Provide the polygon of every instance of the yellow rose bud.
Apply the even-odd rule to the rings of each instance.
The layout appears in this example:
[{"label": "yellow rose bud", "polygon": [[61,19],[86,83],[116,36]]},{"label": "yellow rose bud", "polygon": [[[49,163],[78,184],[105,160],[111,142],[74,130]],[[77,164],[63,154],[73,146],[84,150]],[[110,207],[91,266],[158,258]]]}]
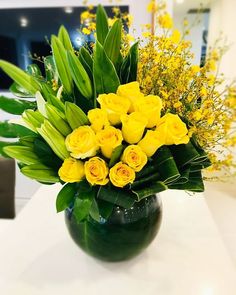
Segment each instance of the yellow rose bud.
[{"label": "yellow rose bud", "polygon": [[150,157],[155,154],[155,153],[163,144],[162,140],[157,131],[148,130],[145,136],[138,144],[138,145],[148,157]]},{"label": "yellow rose bud", "polygon": [[91,124],[91,128],[95,131],[93,132],[97,132],[101,130],[105,127],[110,125],[108,119],[108,117],[106,111],[102,110],[103,109],[95,108],[97,109],[93,109],[88,112],[88,118]]},{"label": "yellow rose bud", "polygon": [[112,153],[116,147],[118,147],[122,142],[123,141],[122,132],[118,129],[112,126],[109,126],[97,133],[97,141],[99,145],[101,148],[102,154],[107,158],[111,158],[112,154]]},{"label": "yellow rose bud", "polygon": [[142,150],[139,146],[135,145],[129,145],[124,151],[121,160],[125,163],[130,167],[134,169],[135,172],[137,172],[141,171],[144,166],[146,165],[147,161],[147,156]]},{"label": "yellow rose bud", "polygon": [[68,135],[65,142],[67,150],[71,152],[71,156],[77,159],[83,159],[94,156],[99,148],[99,147],[96,140],[96,136],[94,132],[90,126],[81,126],[73,131],[72,133]]},{"label": "yellow rose bud", "polygon": [[110,169],[110,171],[109,176],[111,181],[114,186],[122,188],[123,187],[130,183],[133,183],[135,179],[135,174],[134,170],[127,165],[121,162],[118,163]]},{"label": "yellow rose bud", "polygon": [[156,133],[157,131],[159,137],[162,138],[163,144],[164,145],[172,145],[187,144],[189,141],[188,130],[185,123],[180,119],[178,115],[171,114],[169,113],[162,117],[158,123],[156,130]]},{"label": "yellow rose bud", "polygon": [[142,113],[134,112],[129,115],[125,115],[121,116],[122,126],[122,133],[125,141],[131,144],[132,144],[136,143],[140,141],[142,137],[146,126],[148,122],[148,120],[144,117]]},{"label": "yellow rose bud", "polygon": [[160,119],[162,106],[162,101],[160,97],[152,95],[150,95],[143,98],[137,100],[134,104],[134,110],[143,114],[148,120],[147,128],[152,128],[156,126],[159,119]]},{"label": "yellow rose bud", "polygon": [[82,161],[77,160],[73,158],[68,158],[66,159],[65,159],[61,167],[58,172],[59,176],[62,181],[70,183],[79,182],[83,179],[85,174],[84,171],[84,165]]},{"label": "yellow rose bud", "polygon": [[124,97],[121,97],[113,93],[109,93],[111,94],[101,94],[97,99],[100,104],[101,108],[102,109],[106,111],[108,116],[108,119],[112,125],[116,125],[120,123],[121,123],[120,116],[127,113],[130,107],[130,103],[128,99]]},{"label": "yellow rose bud", "polygon": [[130,103],[129,113],[134,111],[134,109],[133,105],[136,100],[144,97],[144,94],[140,92],[140,87],[138,82],[132,82],[127,84],[121,85],[119,86],[117,90],[117,94],[122,97],[129,99]]},{"label": "yellow rose bud", "polygon": [[158,121],[159,120],[161,116],[162,102],[160,97],[155,95],[148,95],[143,98],[136,101],[134,105],[134,108],[136,112],[139,112],[148,119],[147,128],[152,128],[156,126]]},{"label": "yellow rose bud", "polygon": [[88,182],[92,185],[106,185],[109,181],[109,179],[107,178],[109,171],[105,161],[102,159],[98,157],[94,157],[85,162],[85,175]]}]

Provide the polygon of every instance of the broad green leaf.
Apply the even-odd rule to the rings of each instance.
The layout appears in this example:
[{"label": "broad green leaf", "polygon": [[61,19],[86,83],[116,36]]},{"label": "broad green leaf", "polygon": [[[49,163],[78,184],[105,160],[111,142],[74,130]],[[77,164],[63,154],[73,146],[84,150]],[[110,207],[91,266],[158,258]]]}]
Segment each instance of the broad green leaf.
[{"label": "broad green leaf", "polygon": [[90,99],[92,98],[93,94],[92,84],[88,75],[86,71],[79,60],[79,58],[72,52],[68,51],[67,54],[68,62],[71,74],[74,81],[78,89],[85,98]]},{"label": "broad green leaf", "polygon": [[159,148],[154,157],[153,161],[156,162],[155,164],[159,173],[161,177],[161,181],[163,181],[165,183],[170,183],[176,180],[180,177],[180,173],[179,172],[174,159],[171,153],[169,148],[165,146]]},{"label": "broad green leaf", "polygon": [[98,94],[111,93],[116,93],[117,89],[120,84],[119,78],[118,78],[115,67],[111,61],[107,56],[102,45],[98,42],[97,41],[94,56],[94,78],[96,89],[96,93]]},{"label": "broad green leaf", "polygon": [[149,186],[149,184],[153,183],[151,182],[155,182],[159,180],[160,182],[161,178],[161,177],[159,173],[157,171],[154,175],[153,173],[147,176],[135,181],[131,186],[132,189],[140,188],[145,186]]},{"label": "broad green leaf", "polygon": [[42,164],[34,164],[32,165],[26,166],[22,168],[21,167],[21,172],[26,176],[32,179],[36,180],[40,182],[47,183],[55,183],[60,181],[60,180],[57,174],[54,169],[52,169]]},{"label": "broad green leaf", "polygon": [[41,163],[46,165],[47,166],[52,168],[57,171],[58,171],[62,164],[63,163],[61,159],[57,156],[55,154],[48,144],[42,139],[40,138],[36,138],[33,143],[33,148],[35,153],[38,157],[40,159]]},{"label": "broad green leaf", "polygon": [[90,212],[95,196],[96,195],[95,190],[91,190],[84,193],[79,193],[79,195],[76,199],[74,204],[73,215],[78,223],[86,219],[88,216]]},{"label": "broad green leaf", "polygon": [[13,83],[10,87],[9,89],[12,94],[18,97],[25,98],[32,98],[33,95],[29,92],[23,88],[15,82],[13,82]]},{"label": "broad green leaf", "polygon": [[17,115],[21,115],[26,109],[34,109],[36,108],[36,104],[35,102],[31,102],[26,100],[22,100],[0,96],[0,109],[1,109],[6,112],[9,113]]},{"label": "broad green leaf", "polygon": [[112,186],[103,186],[99,189],[98,196],[97,194],[98,199],[102,199],[103,200],[122,207],[127,208],[127,209],[132,207],[132,206],[135,202],[135,198],[136,198],[135,194],[130,191],[123,189],[119,189]]},{"label": "broad green leaf", "polygon": [[0,137],[11,138],[16,138],[24,136],[28,136],[28,135],[32,136],[36,133],[33,132],[29,129],[23,126],[16,124],[10,123],[6,121],[2,122],[0,122]]},{"label": "broad green leaf", "polygon": [[40,162],[40,160],[31,148],[26,146],[19,146],[15,145],[17,146],[7,146],[3,148],[3,152],[9,156],[10,157],[24,164],[30,165],[31,164],[41,163]]},{"label": "broad green leaf", "polygon": [[122,25],[120,20],[117,20],[112,27],[109,32],[105,40],[104,45],[104,49],[108,57],[112,62],[116,68],[120,59],[121,38],[121,33]]},{"label": "broad green leaf", "polygon": [[204,184],[200,170],[199,172],[190,173],[188,182],[181,184],[174,184],[169,185],[169,189],[184,190],[194,192],[204,192]]},{"label": "broad green leaf", "polygon": [[160,181],[149,184],[147,187],[143,188],[139,188],[131,190],[135,193],[135,194],[137,198],[137,201],[143,200],[142,199],[147,197],[161,192],[168,189],[168,187],[162,182],[158,182]]},{"label": "broad green leaf", "polygon": [[81,126],[90,124],[89,123],[89,121],[85,113],[76,105],[72,103],[68,102],[66,102],[65,105],[65,112],[66,118],[69,124],[73,130]]},{"label": "broad green leaf", "polygon": [[37,91],[40,91],[41,87],[39,82],[32,76],[28,74],[16,66],[6,61],[0,60],[0,67],[9,77],[26,90],[31,94],[34,96]]},{"label": "broad green leaf", "polygon": [[194,161],[200,157],[199,153],[197,151],[190,141],[188,144],[175,145],[170,147],[172,154],[178,167],[182,167]]},{"label": "broad green leaf", "polygon": [[114,204],[103,200],[102,199],[98,199],[97,202],[99,210],[100,215],[105,219],[108,219],[110,216],[113,210],[114,206]]},{"label": "broad green leaf", "polygon": [[116,147],[112,154],[109,164],[109,167],[113,167],[116,163],[120,161],[121,156],[125,148],[125,146],[121,145],[117,147]]},{"label": "broad green leaf", "polygon": [[109,30],[108,21],[108,17],[104,8],[102,5],[98,5],[96,15],[96,28],[97,40],[103,45],[107,36]]},{"label": "broad green leaf", "polygon": [[52,51],[58,74],[66,92],[71,95],[73,91],[73,82],[70,70],[67,59],[66,51],[63,45],[59,39],[54,35],[52,35],[51,42]]},{"label": "broad green leaf", "polygon": [[66,29],[63,25],[61,25],[58,33],[58,37],[61,42],[66,50],[73,51],[73,49],[71,41],[67,30]]},{"label": "broad green leaf", "polygon": [[75,184],[71,183],[69,183],[65,185],[58,194],[57,196],[56,205],[57,213],[58,213],[64,210],[69,207],[74,200],[75,198],[76,192],[76,188]]},{"label": "broad green leaf", "polygon": [[93,198],[92,205],[91,205],[89,213],[90,215],[95,221],[100,222],[100,217],[99,208],[97,203],[95,199],[96,198]]},{"label": "broad green leaf", "polygon": [[46,75],[46,80],[49,82],[55,81],[58,82],[58,74],[55,63],[53,56],[50,55],[50,56],[45,57],[44,62],[45,71]]}]

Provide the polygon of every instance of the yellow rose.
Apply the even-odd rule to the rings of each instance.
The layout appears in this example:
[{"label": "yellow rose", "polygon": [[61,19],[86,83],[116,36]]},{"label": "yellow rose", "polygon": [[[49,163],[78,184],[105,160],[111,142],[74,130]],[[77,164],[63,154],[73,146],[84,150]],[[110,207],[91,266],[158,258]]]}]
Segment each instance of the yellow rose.
[{"label": "yellow rose", "polygon": [[62,181],[70,183],[79,182],[83,179],[85,174],[84,171],[84,165],[82,161],[77,160],[73,158],[68,158],[66,159],[65,159],[61,167],[58,172],[59,176]]},{"label": "yellow rose", "polygon": [[146,165],[147,161],[147,156],[142,150],[139,146],[135,145],[129,145],[124,151],[121,160],[125,163],[130,167],[134,169],[135,172],[137,172],[141,171],[144,166]]},{"label": "yellow rose", "polygon": [[138,144],[138,145],[148,157],[150,157],[155,154],[159,147],[161,147],[163,144],[162,140],[157,131],[148,130],[145,136]]},{"label": "yellow rose", "polygon": [[157,134],[158,132],[158,137],[162,138],[163,145],[172,145],[187,144],[189,141],[188,130],[185,123],[180,119],[178,115],[171,114],[169,113],[162,117],[158,123],[156,130]]},{"label": "yellow rose", "polygon": [[95,108],[97,109],[93,109],[88,112],[88,118],[91,124],[91,128],[95,131],[93,132],[97,132],[101,130],[105,127],[110,125],[108,119],[108,117],[106,111],[102,110],[103,109]]},{"label": "yellow rose", "polygon": [[128,99],[124,97],[121,97],[113,93],[109,93],[111,94],[101,94],[97,99],[100,104],[101,108],[102,109],[106,111],[108,116],[108,119],[112,125],[116,125],[120,123],[121,123],[120,116],[127,113],[130,107],[130,103]]},{"label": "yellow rose", "polygon": [[112,154],[112,153],[116,147],[117,147],[122,144],[123,139],[121,130],[117,129],[116,128],[112,126],[109,126],[97,133],[97,141],[98,143],[101,148],[102,154],[107,158],[111,158]]},{"label": "yellow rose", "polygon": [[72,133],[68,135],[65,142],[67,150],[71,152],[71,156],[77,159],[85,159],[85,158],[94,156],[99,148],[99,147],[96,141],[96,136],[94,132],[90,126],[81,126],[73,131]]},{"label": "yellow rose", "polygon": [[148,95],[150,96],[147,96],[137,100],[134,104],[134,110],[137,112],[139,112],[148,119],[148,123],[146,127],[148,128],[152,128],[156,126],[159,119],[160,119],[162,106],[162,101],[160,97],[152,95]]},{"label": "yellow rose", "polygon": [[85,175],[88,182],[92,185],[106,185],[109,181],[109,179],[107,178],[109,171],[105,161],[102,159],[98,157],[93,157],[86,162],[84,167],[85,169]]},{"label": "yellow rose", "polygon": [[138,82],[132,82],[127,84],[121,85],[119,86],[117,90],[117,94],[122,97],[129,99],[130,103],[129,113],[134,111],[134,109],[133,105],[136,100],[140,98],[143,98],[144,96],[145,95],[140,92],[140,87]]},{"label": "yellow rose", "polygon": [[136,143],[140,141],[142,137],[146,126],[148,122],[146,118],[140,113],[136,112],[134,112],[129,115],[125,115],[121,116],[122,126],[122,133],[125,141],[131,144],[132,144]]},{"label": "yellow rose", "polygon": [[133,183],[135,179],[135,174],[134,170],[127,165],[121,162],[118,163],[110,169],[109,177],[113,185],[117,187],[123,187],[130,183]]}]

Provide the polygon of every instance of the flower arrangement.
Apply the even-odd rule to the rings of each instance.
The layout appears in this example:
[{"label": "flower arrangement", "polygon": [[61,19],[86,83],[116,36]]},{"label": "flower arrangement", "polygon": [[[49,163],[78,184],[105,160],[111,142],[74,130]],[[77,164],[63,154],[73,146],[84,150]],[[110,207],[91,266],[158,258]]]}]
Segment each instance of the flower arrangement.
[{"label": "flower arrangement", "polygon": [[[204,191],[202,170],[211,166],[213,148],[230,128],[229,120],[235,120],[235,109],[232,102],[232,90],[230,99],[224,100],[215,87],[221,81],[211,73],[215,68],[215,62],[220,57],[212,52],[204,67],[193,66],[188,62],[191,57],[189,52],[190,44],[181,37],[179,31],[172,31],[173,25],[170,17],[159,8],[153,5],[148,8],[159,12],[158,23],[164,30],[163,36],[156,36],[148,31],[143,34],[147,41],[141,49],[138,42],[130,45],[131,38],[124,30],[120,18],[110,23],[103,7],[98,5],[95,24],[89,24],[89,31],[96,30],[96,41],[92,49],[83,47],[77,53],[73,48],[67,31],[62,25],[57,36],[53,35],[51,39],[52,55],[44,59],[46,77],[43,76],[36,65],[30,65],[26,72],[5,61],[0,60],[0,67],[15,81],[11,88],[13,93],[22,97],[36,97],[36,101],[0,99],[0,103],[8,111],[22,114],[22,125],[3,122],[0,127],[4,132],[5,137],[15,137],[19,139],[16,143],[1,142],[2,154],[16,159],[23,174],[42,183],[49,184],[60,182],[64,185],[57,198],[56,204],[58,213],[74,204],[73,214],[78,222],[83,221],[90,215],[97,220],[110,214],[114,205],[129,208],[136,202],[167,189],[176,189],[197,192]],[[11,103],[8,108],[6,102]]]}]

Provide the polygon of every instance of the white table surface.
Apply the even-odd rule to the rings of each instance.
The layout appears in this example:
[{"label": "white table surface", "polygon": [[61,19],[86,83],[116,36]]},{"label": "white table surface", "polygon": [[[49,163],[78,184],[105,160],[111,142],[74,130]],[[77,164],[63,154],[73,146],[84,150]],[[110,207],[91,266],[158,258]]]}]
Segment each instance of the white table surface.
[{"label": "white table surface", "polygon": [[162,194],[164,215],[162,225],[159,233],[152,245],[142,254],[131,261],[119,263],[104,263],[88,256],[79,249],[70,238],[64,223],[64,215],[55,213],[55,199],[59,186],[42,186],[16,219],[0,237],[0,295],[73,295],[77,294],[92,295],[173,295],[236,295],[236,272],[217,230],[203,196],[201,195],[191,197],[182,192],[169,191]]}]

